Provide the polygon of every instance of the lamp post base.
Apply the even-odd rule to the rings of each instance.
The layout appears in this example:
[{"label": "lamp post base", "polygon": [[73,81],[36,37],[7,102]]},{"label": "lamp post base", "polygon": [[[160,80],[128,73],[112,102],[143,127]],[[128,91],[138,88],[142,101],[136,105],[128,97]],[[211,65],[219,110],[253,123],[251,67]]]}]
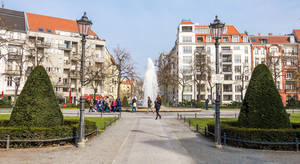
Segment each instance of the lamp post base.
[{"label": "lamp post base", "polygon": [[84,139],[84,140],[77,142],[77,147],[80,148],[84,148],[87,141],[87,139]]},{"label": "lamp post base", "polygon": [[217,143],[215,143],[215,147],[218,149],[222,149],[222,145]]}]

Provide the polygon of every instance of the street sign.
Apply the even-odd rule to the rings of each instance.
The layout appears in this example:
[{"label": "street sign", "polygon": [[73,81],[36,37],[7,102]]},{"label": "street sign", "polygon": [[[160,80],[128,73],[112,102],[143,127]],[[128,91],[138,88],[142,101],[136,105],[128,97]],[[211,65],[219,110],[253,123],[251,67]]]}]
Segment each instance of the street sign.
[{"label": "street sign", "polygon": [[224,75],[222,74],[216,74],[212,75],[212,83],[217,84],[223,83],[224,81]]}]

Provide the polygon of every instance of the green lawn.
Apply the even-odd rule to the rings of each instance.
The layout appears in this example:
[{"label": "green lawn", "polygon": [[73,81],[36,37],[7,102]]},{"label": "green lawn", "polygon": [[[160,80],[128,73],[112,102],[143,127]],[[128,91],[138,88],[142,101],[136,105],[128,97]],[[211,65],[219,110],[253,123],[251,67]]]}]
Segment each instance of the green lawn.
[{"label": "green lawn", "polygon": [[[96,124],[99,128],[103,128],[104,127],[104,123],[105,121],[107,126],[112,118],[113,119],[115,118],[111,117],[101,117],[103,118],[95,117],[85,117],[85,121],[86,120],[92,121],[97,123]],[[9,120],[10,116],[10,114],[0,114],[0,120]],[[64,117],[65,120],[72,120],[76,119],[79,120],[79,117]]]}]

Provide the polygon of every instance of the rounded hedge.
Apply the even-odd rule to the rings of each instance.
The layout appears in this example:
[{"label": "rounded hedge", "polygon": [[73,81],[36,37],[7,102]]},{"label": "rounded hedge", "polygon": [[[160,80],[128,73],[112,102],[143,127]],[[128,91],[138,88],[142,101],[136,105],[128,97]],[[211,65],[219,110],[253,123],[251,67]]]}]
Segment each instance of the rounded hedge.
[{"label": "rounded hedge", "polygon": [[[300,123],[292,123],[292,128],[272,129],[249,128],[241,127],[238,126],[238,122],[234,121],[222,121],[221,124],[221,133],[223,137],[224,132],[226,133],[226,137],[237,139],[254,141],[263,142],[295,142],[295,138],[300,138]],[[295,150],[295,144],[287,145],[282,145],[262,144],[246,143],[228,140],[226,140],[227,143],[234,146],[250,148],[267,149],[278,149],[291,150]],[[216,122],[211,122],[207,124],[208,130],[209,132],[214,133],[215,123]]]},{"label": "rounded hedge", "polygon": [[[9,133],[10,137],[10,140],[39,140],[58,139],[63,138],[76,137],[76,135],[78,131],[79,124],[79,120],[65,120],[63,125],[61,126],[49,127],[37,127],[15,126],[9,126],[9,121],[7,120],[2,120],[4,121],[0,121],[0,140],[6,140]],[[12,142],[10,143],[10,147],[16,147],[21,148],[28,147],[43,146],[57,144],[62,145],[68,143],[75,143],[75,139],[67,139],[69,140],[60,141],[38,142]],[[85,133],[87,134],[93,131],[97,128],[95,122],[85,120]],[[0,142],[0,147],[6,147],[6,142]]]}]

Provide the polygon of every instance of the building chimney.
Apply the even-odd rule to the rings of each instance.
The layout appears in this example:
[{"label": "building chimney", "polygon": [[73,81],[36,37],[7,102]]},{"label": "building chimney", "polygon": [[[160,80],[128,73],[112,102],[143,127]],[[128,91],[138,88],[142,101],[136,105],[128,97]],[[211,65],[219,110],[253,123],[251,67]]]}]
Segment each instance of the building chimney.
[{"label": "building chimney", "polygon": [[268,33],[269,36],[272,36],[272,33]]}]

